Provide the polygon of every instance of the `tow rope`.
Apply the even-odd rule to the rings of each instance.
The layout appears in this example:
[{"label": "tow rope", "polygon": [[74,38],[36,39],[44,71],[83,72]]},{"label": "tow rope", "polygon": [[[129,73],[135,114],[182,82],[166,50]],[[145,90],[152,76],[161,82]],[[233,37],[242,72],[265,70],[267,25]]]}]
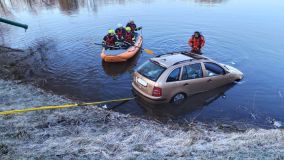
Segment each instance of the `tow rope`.
[{"label": "tow rope", "polygon": [[45,110],[60,109],[76,107],[88,106],[92,106],[95,105],[108,103],[117,102],[127,101],[135,99],[135,97],[131,98],[127,98],[119,99],[104,101],[95,102],[85,103],[78,103],[70,104],[58,105],[44,106],[36,107],[21,109],[14,110],[0,111],[0,115],[10,115],[14,114],[30,112],[35,111]]}]

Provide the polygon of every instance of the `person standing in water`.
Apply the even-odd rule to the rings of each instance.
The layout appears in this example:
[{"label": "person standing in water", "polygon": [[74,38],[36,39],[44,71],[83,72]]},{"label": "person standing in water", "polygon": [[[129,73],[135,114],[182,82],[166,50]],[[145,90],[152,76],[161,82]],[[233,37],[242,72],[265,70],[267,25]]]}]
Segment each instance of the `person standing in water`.
[{"label": "person standing in water", "polygon": [[194,53],[198,54],[202,54],[201,51],[202,48],[205,44],[205,40],[203,35],[200,35],[202,34],[198,31],[197,31],[193,33],[195,34],[193,35],[192,35],[188,42],[189,46],[192,48],[191,52]]}]

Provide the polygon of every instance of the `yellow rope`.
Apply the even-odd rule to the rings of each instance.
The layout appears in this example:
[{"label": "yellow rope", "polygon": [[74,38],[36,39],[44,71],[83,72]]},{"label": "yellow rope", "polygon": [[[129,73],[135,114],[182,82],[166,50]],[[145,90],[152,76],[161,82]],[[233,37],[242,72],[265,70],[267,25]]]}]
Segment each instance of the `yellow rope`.
[{"label": "yellow rope", "polygon": [[123,98],[125,99],[120,99],[104,101],[96,102],[84,103],[76,104],[78,103],[72,104],[67,104],[55,106],[56,105],[50,106],[44,106],[32,108],[28,108],[15,110],[2,111],[1,110],[0,115],[9,115],[13,114],[29,112],[36,111],[44,110],[59,109],[75,107],[88,106],[96,105],[101,104],[115,102],[128,101],[136,98]]}]

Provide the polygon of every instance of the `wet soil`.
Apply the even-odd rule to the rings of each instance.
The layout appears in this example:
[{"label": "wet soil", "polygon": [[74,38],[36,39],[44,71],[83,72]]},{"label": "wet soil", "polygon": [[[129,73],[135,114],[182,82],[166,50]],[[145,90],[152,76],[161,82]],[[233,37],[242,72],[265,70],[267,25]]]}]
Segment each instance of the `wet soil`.
[{"label": "wet soil", "polygon": [[3,79],[18,80],[22,82],[30,82],[34,84],[38,84],[39,82],[44,83],[44,77],[41,77],[40,73],[42,70],[44,66],[45,59],[44,54],[48,49],[43,45],[39,44],[39,45],[33,48],[30,48],[25,50],[12,48],[4,46],[0,46],[0,78]]}]

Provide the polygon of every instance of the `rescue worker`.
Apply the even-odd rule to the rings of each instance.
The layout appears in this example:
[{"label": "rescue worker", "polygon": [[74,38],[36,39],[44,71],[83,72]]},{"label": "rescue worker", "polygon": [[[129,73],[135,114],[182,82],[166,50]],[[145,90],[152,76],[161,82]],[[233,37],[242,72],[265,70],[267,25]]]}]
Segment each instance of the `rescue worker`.
[{"label": "rescue worker", "polygon": [[106,49],[115,49],[116,43],[117,43],[117,39],[115,33],[116,32],[112,29],[110,29],[109,28],[108,33],[103,39],[103,44]]},{"label": "rescue worker", "polygon": [[117,39],[119,42],[123,42],[124,40],[124,38],[126,31],[122,24],[118,24],[117,27],[118,27],[115,31],[117,38]]},{"label": "rescue worker", "polygon": [[134,44],[135,38],[134,34],[131,29],[130,27],[126,27],[126,32],[124,38],[124,40],[126,47],[133,46]]},{"label": "rescue worker", "polygon": [[200,34],[201,33],[197,31],[193,33],[195,34],[193,35],[192,36],[189,40],[188,42],[189,44],[192,48],[191,52],[199,54],[203,54],[201,52],[201,48],[205,45],[205,41],[204,36]]},{"label": "rescue worker", "polygon": [[131,28],[131,32],[134,33],[134,32],[142,29],[142,27],[138,27],[137,29],[137,27],[133,20],[131,20],[127,23],[126,27],[130,27]]}]

